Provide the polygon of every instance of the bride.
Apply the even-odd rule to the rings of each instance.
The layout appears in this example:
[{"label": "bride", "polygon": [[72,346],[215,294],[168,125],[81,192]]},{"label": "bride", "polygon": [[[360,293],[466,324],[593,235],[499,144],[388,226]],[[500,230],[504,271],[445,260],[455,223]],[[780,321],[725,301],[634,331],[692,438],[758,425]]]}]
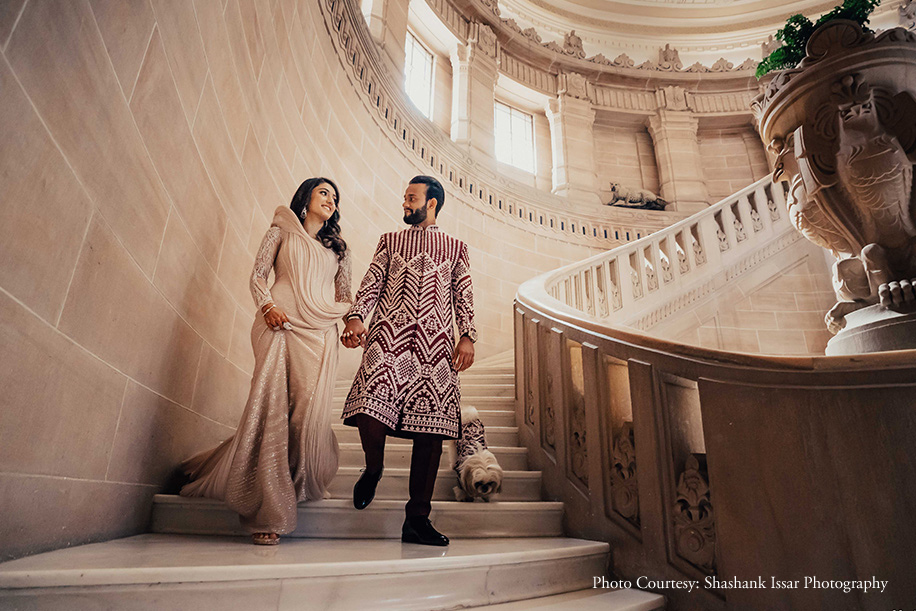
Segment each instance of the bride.
[{"label": "bride", "polygon": [[[240,515],[241,523],[252,535],[254,544],[271,545],[279,543],[279,535],[292,532],[297,524],[297,502],[327,497],[327,488],[338,468],[339,445],[330,425],[330,406],[338,359],[336,322],[345,314],[351,301],[349,252],[340,234],[337,186],[326,178],[310,178],[301,184],[288,207],[279,207],[258,251],[250,283],[252,294],[261,314],[255,320],[250,334],[256,362],[249,396],[236,433],[214,449],[197,454],[181,465],[192,481],[183,487],[180,495],[220,499]],[[268,289],[270,269],[275,271],[275,283]]]}]

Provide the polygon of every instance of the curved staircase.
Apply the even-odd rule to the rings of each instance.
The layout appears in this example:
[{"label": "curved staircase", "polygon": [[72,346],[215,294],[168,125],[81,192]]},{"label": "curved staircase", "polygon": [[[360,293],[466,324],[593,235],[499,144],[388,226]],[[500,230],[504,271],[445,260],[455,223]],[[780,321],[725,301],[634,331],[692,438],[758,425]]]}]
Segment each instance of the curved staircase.
[{"label": "curved staircase", "polygon": [[[334,424],[341,447],[341,468],[331,487],[329,499],[299,504],[299,527],[276,548],[250,545],[234,514],[217,501],[161,495],[155,497],[149,534],[50,552],[0,564],[0,607],[8,609],[450,609],[492,605],[503,608],[648,610],[664,608],[664,597],[639,591],[592,589],[594,578],[607,575],[609,544],[562,537],[563,503],[542,500],[541,472],[528,470],[527,449],[519,445],[515,414],[515,375],[512,353],[482,361],[462,376],[463,403],[477,406],[487,427],[488,443],[505,470],[503,491],[492,503],[458,503],[451,490],[457,482],[444,451],[431,514],[432,522],[453,540],[447,549],[402,544],[399,539],[407,490],[410,442],[389,438],[386,450],[386,470],[373,503],[361,513],[352,508],[351,493],[363,461],[356,429]],[[333,409],[338,413],[350,383],[338,384]]]}]

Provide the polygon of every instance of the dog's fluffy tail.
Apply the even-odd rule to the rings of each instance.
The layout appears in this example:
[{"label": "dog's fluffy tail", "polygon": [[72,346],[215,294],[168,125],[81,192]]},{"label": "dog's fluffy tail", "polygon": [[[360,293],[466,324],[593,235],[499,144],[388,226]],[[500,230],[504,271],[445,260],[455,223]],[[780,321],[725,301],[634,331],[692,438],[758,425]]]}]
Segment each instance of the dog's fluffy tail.
[{"label": "dog's fluffy tail", "polygon": [[462,423],[470,422],[474,420],[479,420],[479,415],[477,409],[473,406],[461,406],[461,419]]}]

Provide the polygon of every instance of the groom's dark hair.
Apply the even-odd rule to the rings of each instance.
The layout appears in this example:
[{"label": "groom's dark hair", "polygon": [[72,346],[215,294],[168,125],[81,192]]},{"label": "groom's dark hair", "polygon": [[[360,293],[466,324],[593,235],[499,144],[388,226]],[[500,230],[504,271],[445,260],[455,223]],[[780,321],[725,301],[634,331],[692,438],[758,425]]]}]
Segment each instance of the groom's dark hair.
[{"label": "groom's dark hair", "polygon": [[424,175],[418,175],[410,180],[408,184],[422,184],[426,185],[426,202],[435,197],[437,202],[436,209],[436,214],[438,214],[444,204],[445,198],[445,192],[440,182],[436,179],[432,177]]}]

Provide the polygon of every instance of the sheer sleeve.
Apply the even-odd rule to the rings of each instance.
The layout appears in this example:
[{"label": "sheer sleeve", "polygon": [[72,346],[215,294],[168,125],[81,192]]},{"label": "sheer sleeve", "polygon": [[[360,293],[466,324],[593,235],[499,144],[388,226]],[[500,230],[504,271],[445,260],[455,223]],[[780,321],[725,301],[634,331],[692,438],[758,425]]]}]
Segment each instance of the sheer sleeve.
[{"label": "sheer sleeve", "polygon": [[268,279],[276,258],[282,238],[282,233],[279,227],[270,227],[264,237],[256,257],[250,280],[250,290],[255,303],[259,309],[273,301],[268,286]]},{"label": "sheer sleeve", "polygon": [[335,277],[335,301],[343,303],[353,303],[351,284],[351,265],[350,250],[346,249],[343,258],[339,261],[337,273]]}]

